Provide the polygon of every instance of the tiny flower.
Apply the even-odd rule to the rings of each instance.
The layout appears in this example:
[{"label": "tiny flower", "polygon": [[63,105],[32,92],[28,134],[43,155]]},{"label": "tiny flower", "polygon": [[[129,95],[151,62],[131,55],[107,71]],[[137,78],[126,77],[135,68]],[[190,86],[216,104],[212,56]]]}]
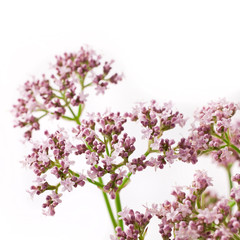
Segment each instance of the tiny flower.
[{"label": "tiny flower", "polygon": [[143,128],[141,132],[143,133],[142,139],[149,139],[152,133],[152,129],[148,128],[144,129]]},{"label": "tiny flower", "polygon": [[63,187],[62,191],[66,191],[66,190],[70,192],[71,190],[72,192],[72,186],[75,184],[68,178],[66,179],[62,181],[61,180],[61,184]]},{"label": "tiny flower", "polygon": [[194,177],[193,186],[198,190],[205,190],[208,186],[212,186],[212,180],[209,176],[208,178],[206,171],[203,171],[197,170],[195,174],[194,173]]}]

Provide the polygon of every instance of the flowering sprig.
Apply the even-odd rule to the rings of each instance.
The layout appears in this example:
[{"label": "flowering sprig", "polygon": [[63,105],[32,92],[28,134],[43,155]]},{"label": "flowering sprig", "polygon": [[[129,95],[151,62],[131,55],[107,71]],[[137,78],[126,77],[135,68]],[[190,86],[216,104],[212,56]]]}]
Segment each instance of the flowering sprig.
[{"label": "flowering sprig", "polygon": [[[191,147],[187,145],[186,140],[182,139],[177,145],[173,147],[174,141],[167,139],[161,139],[163,132],[173,128],[173,123],[171,128],[166,128],[166,123],[162,121],[163,115],[167,118],[166,111],[169,115],[169,120],[174,115],[178,115],[169,109],[167,111],[162,107],[156,108],[156,102],[152,102],[150,106],[142,105],[144,114],[146,109],[153,109],[151,115],[155,120],[154,128],[162,129],[160,134],[147,138],[147,151],[138,158],[132,158],[131,155],[136,151],[136,137],[130,137],[128,133],[124,131],[124,125],[131,121],[131,113],[127,113],[123,115],[111,112],[103,114],[91,114],[88,120],[83,119],[79,125],[73,129],[73,137],[74,143],[71,142],[67,132],[61,129],[52,134],[45,132],[47,139],[41,144],[39,143],[34,146],[32,153],[28,155],[25,162],[34,172],[39,177],[50,173],[60,180],[54,185],[46,181],[43,188],[41,183],[36,186],[32,186],[32,195],[35,193],[40,194],[48,190],[55,190],[56,194],[60,188],[62,192],[66,190],[71,191],[73,186],[75,187],[78,185],[83,186],[86,181],[95,185],[103,192],[107,205],[109,201],[106,194],[116,201],[117,212],[121,212],[120,191],[129,183],[131,175],[148,167],[153,167],[162,169],[166,163],[172,164],[177,158],[185,162],[189,162],[196,163],[196,158],[195,153],[190,151]],[[84,157],[87,167],[87,176],[73,171],[72,166],[75,163],[71,160],[75,155]],[[116,227],[116,221],[113,216],[112,210],[108,209],[114,226]],[[183,116],[179,114],[179,118],[175,117],[174,121],[183,122]],[[118,221],[121,227],[123,226],[122,220],[118,217]],[[108,182],[104,184],[102,177]],[[155,154],[155,156],[149,157],[150,154]]]},{"label": "flowering sprig", "polygon": [[[226,166],[234,162],[237,158],[230,157],[226,157],[226,152],[221,156],[220,152],[228,149],[234,153],[235,150],[239,154],[240,152],[238,148],[240,144],[236,142],[237,129],[234,123],[232,123],[232,118],[239,109],[238,105],[232,102],[228,102],[223,99],[216,102],[212,102],[195,113],[195,120],[192,126],[191,133],[189,139],[197,150],[199,154],[201,153],[205,154],[209,152],[213,152],[214,159],[221,165]],[[219,154],[216,155],[217,151],[220,151]],[[237,146],[233,145],[236,144]]]},{"label": "flowering sprig", "polygon": [[[221,198],[208,189],[212,184],[212,179],[207,176],[206,172],[197,170],[194,175],[194,179],[190,187],[181,187],[177,186],[172,192],[172,196],[174,197],[175,201],[166,201],[162,204],[153,204],[152,207],[146,207],[146,213],[142,214],[126,208],[121,212],[119,214],[128,228],[128,229],[124,231],[119,228],[116,228],[116,235],[111,237],[112,240],[140,240],[144,239],[146,233],[151,219],[155,215],[159,220],[159,232],[164,240],[174,239],[179,240],[213,239],[218,240],[235,240],[240,239],[240,175],[236,174],[232,179],[233,181],[237,182],[237,186],[231,189],[231,198],[229,199],[223,197]],[[234,213],[232,208],[237,203],[237,208]]]},{"label": "flowering sprig", "polygon": [[[74,147],[68,139],[67,133],[62,129],[60,129],[53,134],[49,134],[46,130],[45,135],[47,136],[47,140],[41,144],[36,143],[33,149],[31,154],[26,157],[24,164],[30,167],[37,176],[36,185],[31,186],[31,191],[29,191],[32,196],[41,194],[48,190],[52,193],[46,197],[47,203],[43,204],[43,208],[47,208],[50,210],[44,212],[45,215],[54,215],[55,213],[54,209],[61,201],[59,198],[63,195],[58,193],[60,187],[62,191],[72,191],[72,187],[84,186],[87,177],[80,173],[73,172],[70,168],[75,162],[69,160],[69,156],[73,151]],[[46,179],[50,174],[54,175],[58,181],[54,184],[50,184]]]},{"label": "flowering sprig", "polygon": [[[217,160],[218,164],[226,168],[229,177],[230,195],[232,199],[220,198],[206,190],[212,185],[211,180],[204,171],[197,171],[194,176],[194,180],[190,188],[189,186],[187,194],[181,187],[177,187],[171,194],[177,199],[173,202],[167,201],[158,208],[155,204],[152,209],[147,209],[161,220],[160,225],[160,233],[164,239],[174,239],[178,240],[203,239],[220,239],[225,240],[236,239],[240,239],[240,224],[239,220],[240,200],[240,192],[239,187],[233,187],[233,181],[240,183],[240,178],[238,174],[231,178],[231,168],[234,163],[239,161],[239,123],[232,122],[232,118],[239,108],[236,104],[227,102],[223,99],[218,102],[210,103],[208,107],[204,107],[195,115],[195,123],[188,138],[183,138],[175,149],[179,149],[180,153],[187,143],[191,159],[193,155],[196,163],[197,157],[210,154],[215,161]],[[163,140],[154,139],[154,133],[148,125],[144,115],[142,123],[147,130],[142,131],[147,138],[154,141],[151,146],[160,150],[167,149],[174,144],[174,140],[168,141],[165,145]],[[238,209],[233,215],[232,208],[237,203]],[[115,239],[121,239],[120,231]],[[139,119],[132,114],[132,119]],[[158,148],[161,141],[163,146]],[[180,154],[177,158],[181,159]]]},{"label": "flowering sprig", "polygon": [[[14,113],[17,121],[15,126],[23,127],[27,129],[24,135],[33,145],[32,151],[26,158],[23,164],[31,169],[36,175],[36,179],[28,192],[33,196],[46,193],[46,201],[43,205],[43,214],[54,216],[56,207],[62,202],[62,196],[65,191],[71,192],[75,188],[79,186],[83,187],[87,183],[93,184],[102,192],[115,232],[115,236],[111,236],[111,240],[144,240],[151,219],[155,214],[160,220],[160,233],[164,239],[186,240],[191,239],[210,239],[233,240],[240,239],[240,174],[235,175],[232,179],[232,166],[240,160],[240,122],[233,122],[233,118],[239,109],[239,105],[225,100],[210,103],[195,113],[195,119],[188,137],[184,137],[179,140],[166,138],[165,132],[173,129],[177,126],[184,127],[186,120],[180,112],[174,111],[171,102],[160,105],[154,100],[149,103],[139,103],[129,112],[122,114],[118,112],[93,113],[84,119],[81,118],[88,96],[86,89],[91,86],[95,87],[96,94],[104,93],[110,83],[117,84],[123,76],[111,71],[113,61],[101,63],[101,56],[88,48],[82,48],[76,53],[66,53],[62,56],[56,56],[56,63],[52,65],[55,72],[48,77],[44,74],[41,80],[26,81],[22,90],[22,96],[14,107]],[[174,201],[167,201],[159,206],[154,204],[152,208],[146,208],[145,214],[125,208],[122,210],[120,194],[130,181],[131,176],[147,168],[163,169],[166,164],[172,164],[177,160],[187,163],[196,164],[201,155],[210,155],[216,164],[225,168],[228,174],[230,193],[230,198],[221,198],[208,189],[212,184],[212,180],[207,175],[205,171],[197,171],[191,186],[186,188],[178,187],[173,191]],[[40,120],[48,115],[57,120],[67,120],[73,123],[73,130],[69,133],[61,128],[53,133],[45,132],[45,141],[33,141],[32,132],[40,129]],[[146,146],[145,151],[138,152],[138,139],[125,130],[129,123],[139,125]],[[85,162],[86,172],[81,169],[74,169],[74,162]],[[109,197],[115,201],[116,215],[110,203]],[[234,181],[239,185],[234,187]],[[236,211],[232,208],[236,204]]]},{"label": "flowering sprig", "polygon": [[240,152],[239,131],[239,123],[235,121],[231,120],[239,109],[239,105],[232,102],[228,102],[224,99],[220,100],[215,102],[212,102],[195,113],[195,120],[190,133],[188,140],[192,145],[196,152],[197,152],[198,156],[210,154],[215,163],[225,168],[228,174],[229,178],[229,183],[230,189],[232,188],[231,173],[232,166],[237,162],[239,163],[240,158],[239,156]]},{"label": "flowering sprig", "polygon": [[111,236],[111,240],[119,240],[117,239],[124,240],[142,240],[144,239],[148,229],[147,227],[152,217],[152,215],[147,209],[144,214],[141,213],[137,211],[134,212],[132,209],[124,208],[124,210],[123,211],[118,213],[124,221],[124,224],[128,227],[124,232],[121,227],[117,227],[116,230],[116,236]]},{"label": "flowering sprig", "polygon": [[212,186],[212,180],[207,176],[205,171],[197,171],[194,176],[194,180],[190,187],[177,187],[172,193],[175,199],[173,202],[167,201],[159,206],[154,204],[152,208],[147,208],[148,211],[159,218],[160,222],[159,227],[159,231],[163,239],[189,240],[202,239],[220,239],[222,240],[239,239],[240,225],[240,208],[238,208],[233,215],[231,207],[239,200],[236,193],[238,188],[233,188],[231,194],[233,201],[231,199],[211,197],[208,191],[208,199],[204,193],[209,186]]},{"label": "flowering sprig", "polygon": [[[57,120],[61,118],[79,123],[80,125],[80,117],[86,103],[88,95],[84,90],[90,86],[94,86],[97,94],[105,92],[109,84],[116,84],[122,79],[122,75],[111,72],[113,61],[107,61],[104,63],[101,62],[101,56],[96,54],[92,49],[82,47],[78,52],[66,53],[62,56],[56,56],[56,63],[52,65],[54,72],[49,78],[44,73],[41,80],[27,81],[21,89],[21,98],[18,99],[18,103],[14,107],[14,113],[17,121],[15,126],[24,127],[28,129],[25,133],[24,138],[31,139],[33,130],[40,130],[40,125],[39,120],[47,115],[51,115]],[[74,107],[79,109],[74,111]]]}]

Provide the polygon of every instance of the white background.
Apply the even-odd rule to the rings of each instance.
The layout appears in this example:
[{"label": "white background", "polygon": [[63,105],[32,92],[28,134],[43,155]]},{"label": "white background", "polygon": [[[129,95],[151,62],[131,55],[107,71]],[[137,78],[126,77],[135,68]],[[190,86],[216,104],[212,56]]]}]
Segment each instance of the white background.
[{"label": "white background", "polygon": [[[18,96],[17,88],[33,75],[39,76],[49,70],[49,63],[54,61],[54,55],[69,51],[77,51],[83,44],[88,44],[109,59],[115,59],[118,67],[125,75],[125,79],[117,86],[112,86],[105,96],[89,99],[89,111],[103,111],[107,108],[124,111],[129,110],[136,101],[147,101],[154,98],[160,102],[172,100],[176,108],[190,119],[195,109],[210,101],[225,97],[230,100],[239,101],[240,91],[240,1],[159,1],[79,1],[52,1],[0,1],[0,99],[1,113],[0,124],[0,148],[1,152],[0,179],[1,194],[0,199],[0,238],[8,240],[16,239],[35,240],[63,239],[106,240],[113,231],[100,192],[88,185],[63,196],[63,203],[57,207],[55,217],[46,217],[41,214],[41,205],[45,198],[38,197],[32,200],[26,192],[34,178],[30,171],[22,168],[20,162],[28,152],[20,141],[22,132],[13,128],[13,118],[10,113],[11,106],[15,103]],[[128,206],[137,210],[143,210],[143,203],[162,202],[168,198],[173,184],[189,185],[195,169],[207,169],[209,174],[213,177],[216,190],[223,194],[228,193],[225,172],[211,163],[210,159],[201,159],[196,166],[178,163],[161,171],[156,172],[149,170],[134,176],[130,185],[122,193],[123,206]],[[147,240],[160,239],[156,219],[150,226]],[[178,129],[172,137],[179,137],[187,134],[187,131]]]}]

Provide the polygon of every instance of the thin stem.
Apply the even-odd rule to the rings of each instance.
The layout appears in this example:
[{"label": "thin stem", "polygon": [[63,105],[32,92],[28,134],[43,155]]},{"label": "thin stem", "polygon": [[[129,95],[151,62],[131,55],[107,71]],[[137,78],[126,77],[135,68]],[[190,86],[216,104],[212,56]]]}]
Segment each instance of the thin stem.
[{"label": "thin stem", "polygon": [[[93,180],[89,178],[86,178],[86,180],[90,183],[95,185],[101,189],[102,191],[104,186],[102,183],[101,183]],[[79,177],[80,175],[72,170],[70,169],[68,170],[70,174],[76,177]]]},{"label": "thin stem", "polygon": [[125,177],[122,183],[119,187],[117,191],[117,193],[121,191],[120,190],[126,186],[130,180],[130,178],[132,174],[131,172],[127,174],[127,177]]},{"label": "thin stem", "polygon": [[91,82],[85,85],[84,84],[84,88],[91,86],[93,83]]},{"label": "thin stem", "polygon": [[117,193],[116,194],[115,202],[117,214],[118,224],[122,229],[123,231],[124,229],[123,220],[119,218],[119,217],[118,213],[122,211],[120,196],[119,194],[120,194],[119,192]]},{"label": "thin stem", "polygon": [[200,193],[197,197],[197,201],[196,201],[198,209],[201,209],[201,196]]},{"label": "thin stem", "polygon": [[80,104],[78,110],[78,116],[77,114],[78,119],[79,119],[84,108],[84,105],[82,104]]},{"label": "thin stem", "polygon": [[236,202],[234,201],[232,201],[228,203],[229,207],[232,208],[236,205]]},{"label": "thin stem", "polygon": [[75,119],[64,115],[62,115],[62,118],[70,121],[75,121]]},{"label": "thin stem", "polygon": [[[128,176],[124,178],[122,183],[119,187],[117,191],[117,192],[121,192],[119,191],[123,188],[129,183],[131,175],[133,174],[131,172],[126,175]],[[151,143],[149,140],[148,149],[144,154],[146,157],[151,153],[152,153],[152,151],[150,147]]]},{"label": "thin stem", "polygon": [[82,125],[81,124],[78,118],[75,114],[70,106],[67,106],[70,111],[72,114],[75,120],[78,125]]},{"label": "thin stem", "polygon": [[[86,180],[90,183],[95,185],[101,189],[102,191],[104,186],[104,185],[100,183],[89,178],[86,178]],[[76,177],[79,177],[80,175],[72,170],[70,169],[68,170],[70,174]]]},{"label": "thin stem", "polygon": [[97,186],[102,190],[103,190],[104,185],[96,181],[91,180],[93,179],[87,178],[87,181]]},{"label": "thin stem", "polygon": [[48,113],[48,110],[44,109],[39,109],[35,110],[36,112],[41,111],[47,113]]},{"label": "thin stem", "polygon": [[233,144],[229,144],[229,147],[233,148],[236,152],[240,154],[240,149],[234,145]]},{"label": "thin stem", "polygon": [[[112,210],[108,197],[106,192],[102,191],[105,202],[109,213],[110,219],[111,219],[114,230],[115,232],[115,228],[117,227],[117,224]],[[103,181],[101,177],[98,178],[100,183],[103,184]]]},{"label": "thin stem", "polygon": [[140,235],[139,238],[139,240],[144,240],[144,236]]},{"label": "thin stem", "polygon": [[233,236],[234,240],[240,240],[240,236],[239,238],[235,233]]},{"label": "thin stem", "polygon": [[210,153],[213,151],[216,151],[224,148],[228,146],[229,145],[222,145],[222,146],[214,148],[212,148],[202,151],[199,152],[198,155],[199,156]]},{"label": "thin stem", "polygon": [[[65,105],[70,111],[72,113],[73,119],[78,125],[82,125],[81,124],[79,120],[79,118],[80,116],[76,116],[74,112],[71,107],[72,106],[69,106],[70,103],[68,102],[65,96],[65,92],[63,93],[60,91],[59,91],[62,96],[63,101],[64,99]],[[68,120],[71,120],[71,118],[64,116],[66,117],[62,117]],[[81,116],[81,111],[80,110],[80,114]]]},{"label": "thin stem", "polygon": [[107,155],[108,156],[110,156],[107,144],[108,144],[108,143],[105,137],[104,138],[104,142]]},{"label": "thin stem", "polygon": [[225,139],[216,133],[214,131],[212,135],[220,139],[228,145],[229,145],[229,142]]},{"label": "thin stem", "polygon": [[229,165],[226,167],[226,168],[228,176],[229,184],[229,189],[230,187],[229,191],[231,192],[231,190],[233,186],[232,180],[231,167],[233,166]]},{"label": "thin stem", "polygon": [[46,111],[46,113],[39,117],[38,120],[39,120],[46,116],[48,113]]},{"label": "thin stem", "polygon": [[220,139],[227,144],[227,146],[231,147],[233,149],[238,153],[240,154],[240,149],[238,147],[231,143],[228,136],[226,137],[227,139],[224,138],[214,132],[213,135],[214,136]]}]

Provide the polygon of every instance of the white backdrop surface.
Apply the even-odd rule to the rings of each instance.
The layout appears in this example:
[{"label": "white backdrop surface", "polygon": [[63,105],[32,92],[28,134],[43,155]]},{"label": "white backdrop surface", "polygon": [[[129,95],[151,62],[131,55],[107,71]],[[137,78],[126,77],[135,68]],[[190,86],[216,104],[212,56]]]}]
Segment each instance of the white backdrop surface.
[{"label": "white backdrop surface", "polygon": [[[182,112],[191,121],[194,110],[210,101],[225,97],[230,100],[240,102],[240,1],[138,1],[72,1],[54,1],[12,1],[0,1],[0,104],[1,108],[0,129],[1,170],[0,179],[1,196],[0,201],[0,239],[39,240],[62,239],[107,240],[112,232],[111,224],[100,192],[90,185],[63,195],[63,203],[57,207],[57,214],[53,217],[42,216],[41,205],[45,198],[36,197],[33,201],[26,192],[34,178],[30,170],[23,169],[19,163],[30,150],[20,142],[22,131],[13,128],[13,118],[10,111],[18,96],[17,88],[33,75],[38,76],[49,71],[49,63],[54,61],[54,55],[69,51],[76,51],[86,43],[109,59],[115,59],[117,68],[125,73],[125,80],[108,90],[104,96],[89,99],[88,111],[103,111],[107,108],[123,111],[131,109],[135,102],[155,99],[160,102],[171,100],[176,108]],[[223,170],[213,165],[209,159],[201,159],[195,166],[178,163],[157,172],[147,170],[134,176],[130,185],[122,193],[123,205],[139,210],[143,210],[142,204],[160,203],[169,198],[172,187],[177,184],[189,186],[195,169],[206,169],[214,180],[214,186],[221,195],[227,194],[226,176]],[[156,219],[150,226],[146,240],[160,239]],[[186,129],[176,129],[174,136],[179,137],[188,133]]]}]

